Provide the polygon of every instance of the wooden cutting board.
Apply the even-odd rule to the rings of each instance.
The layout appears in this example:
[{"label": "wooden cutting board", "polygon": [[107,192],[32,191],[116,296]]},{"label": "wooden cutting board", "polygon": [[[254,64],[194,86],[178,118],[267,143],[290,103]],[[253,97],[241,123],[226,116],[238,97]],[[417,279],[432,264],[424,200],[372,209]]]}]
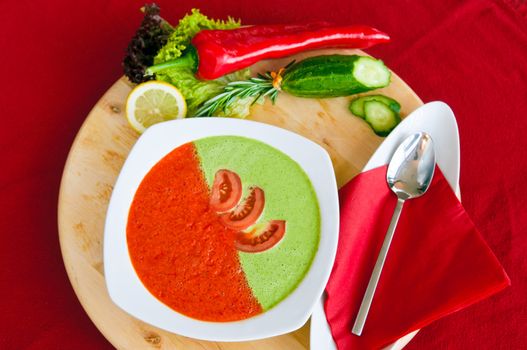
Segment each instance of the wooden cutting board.
[{"label": "wooden cutting board", "polygon": [[[195,340],[170,333],[149,325],[129,315],[112,303],[106,290],[103,271],[103,230],[107,206],[118,174],[129,152],[139,135],[128,126],[124,112],[125,99],[133,86],[125,78],[120,78],[103,96],[88,115],[73,144],[66,163],[61,184],[58,209],[59,234],[63,258],[70,281],[82,305],[96,326],[115,347],[121,349],[224,349],[229,350],[256,349],[309,349],[309,322],[293,333],[258,341],[239,343],[218,343]],[[282,93],[274,105],[267,101],[262,105],[253,106],[251,119],[288,129],[315,141],[327,150],[333,162],[339,186],[343,185],[359,172],[382,141],[363,120],[352,115],[347,108],[351,98],[311,99],[297,98]],[[401,103],[403,117],[421,105],[423,101],[394,73],[390,87],[375,91],[394,98]],[[253,67],[253,72],[278,69],[294,59],[299,60],[310,56],[335,53],[346,54],[365,54],[358,50],[324,50],[305,53],[284,59],[263,61]]]}]

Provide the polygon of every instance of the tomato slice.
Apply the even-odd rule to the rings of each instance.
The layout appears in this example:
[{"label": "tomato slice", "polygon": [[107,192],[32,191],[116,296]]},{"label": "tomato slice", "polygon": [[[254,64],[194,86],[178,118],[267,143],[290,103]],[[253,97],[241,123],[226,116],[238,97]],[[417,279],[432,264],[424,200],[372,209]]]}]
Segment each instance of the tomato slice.
[{"label": "tomato slice", "polygon": [[250,194],[230,212],[222,214],[220,217],[224,225],[235,230],[242,230],[254,224],[258,219],[262,213],[265,205],[265,200],[264,191],[258,187],[254,187],[250,189]]},{"label": "tomato slice", "polygon": [[286,228],[286,222],[283,220],[272,220],[266,224],[263,228],[255,228],[248,232],[238,232],[235,243],[236,248],[241,251],[252,253],[261,252],[269,249],[275,246],[284,236]]},{"label": "tomato slice", "polygon": [[210,200],[210,205],[212,209],[218,212],[225,212],[230,210],[235,207],[238,202],[240,201],[242,193],[242,186],[240,177],[234,172],[225,169],[221,169],[216,172],[212,188],[212,192]]}]

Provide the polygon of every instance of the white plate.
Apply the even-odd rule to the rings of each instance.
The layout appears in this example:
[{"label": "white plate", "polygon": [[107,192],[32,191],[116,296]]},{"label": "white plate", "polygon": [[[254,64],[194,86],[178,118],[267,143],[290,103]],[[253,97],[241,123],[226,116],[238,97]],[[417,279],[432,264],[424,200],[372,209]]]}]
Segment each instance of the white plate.
[{"label": "white plate", "polygon": [[[446,179],[459,198],[460,194],[459,183],[460,161],[459,135],[455,117],[449,106],[442,102],[431,102],[422,106],[406,117],[395,130],[394,129],[377,150],[363,169],[365,171],[373,169],[388,163],[398,145],[408,136],[416,132],[424,131],[430,134],[434,142],[436,156],[436,160]],[[311,327],[310,342],[312,350],[329,350],[336,349],[324,311],[323,303],[324,295],[314,308],[311,320]],[[406,335],[384,349],[389,350],[401,349],[413,338],[418,331],[415,331]]]},{"label": "white plate", "polygon": [[[121,308],[137,318],[163,329],[186,336],[200,339],[218,341],[245,341],[269,337],[293,331],[302,326],[308,319],[315,304],[320,298],[328,279],[335,258],[338,236],[339,212],[337,186],[330,158],[324,149],[313,142],[289,131],[265,124],[242,120],[222,118],[193,118],[166,122],[149,128],[139,139],[132,149],[121,171],[114,188],[107,213],[104,236],[104,267],[106,283],[110,297]],[[155,164],[176,147],[200,138],[224,135],[243,136],[259,140],[276,148],[289,156],[302,167],[310,179],[318,199],[321,217],[321,237],[318,250],[310,269],[300,284],[287,298],[265,313],[242,321],[221,323],[201,321],[187,317],[171,309],[156,299],[143,285],[134,271],[128,252],[126,240],[126,228],[129,208],[138,187],[144,177]]]}]

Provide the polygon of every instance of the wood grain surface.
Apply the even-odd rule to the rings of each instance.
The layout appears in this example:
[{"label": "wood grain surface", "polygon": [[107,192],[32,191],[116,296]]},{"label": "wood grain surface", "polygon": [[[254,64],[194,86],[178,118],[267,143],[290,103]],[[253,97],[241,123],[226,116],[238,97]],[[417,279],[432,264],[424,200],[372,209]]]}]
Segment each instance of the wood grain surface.
[{"label": "wood grain surface", "polygon": [[[227,350],[290,349],[309,349],[309,322],[297,331],[284,335],[257,341],[240,343],[222,343],[202,341],[184,337],[161,330],[132,317],[113,304],[106,290],[103,271],[103,230],[107,206],[118,174],[129,152],[139,135],[129,127],[124,114],[124,105],[128,94],[133,86],[125,78],[121,78],[103,96],[88,115],[73,144],[64,169],[59,199],[58,214],[59,232],[62,254],[70,281],[84,309],[100,331],[117,349],[223,349]],[[363,120],[352,115],[347,108],[351,97],[324,99],[309,99],[292,97],[282,92],[274,105],[267,101],[262,105],[253,105],[251,119],[289,129],[316,142],[325,148],[331,156],[339,186],[343,185],[359,172],[382,141]],[[394,73],[390,87],[373,92],[385,94],[401,102],[403,117],[421,105],[421,99]],[[263,61],[253,67],[253,72],[278,69],[293,59],[300,59],[310,56],[333,53],[350,54],[365,54],[358,50],[324,50],[305,53],[284,59]]]}]

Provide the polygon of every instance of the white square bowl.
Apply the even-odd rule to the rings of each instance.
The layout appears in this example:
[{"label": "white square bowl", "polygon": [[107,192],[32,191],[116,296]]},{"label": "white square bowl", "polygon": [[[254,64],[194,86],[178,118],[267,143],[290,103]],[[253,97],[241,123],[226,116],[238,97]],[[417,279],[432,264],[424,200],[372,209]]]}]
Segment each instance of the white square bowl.
[{"label": "white square bowl", "polygon": [[[330,157],[322,147],[304,137],[280,128],[252,121],[222,118],[194,118],[166,122],[152,126],[140,137],[132,149],[117,179],[108,208],[104,232],[104,269],[107,288],[113,302],[133,316],[152,325],[183,336],[212,341],[247,341],[279,335],[298,329],[307,321],[315,304],[322,294],[333,266],[338,241],[339,219],[339,210],[336,180]],[[299,286],[285,299],[268,311],[246,320],[231,322],[205,322],[188,317],[168,307],[153,296],[144,286],[134,270],[127,248],[126,231],[129,209],[136,191],[144,177],[156,163],[175,148],[186,143],[210,136],[243,136],[263,142],[285,153],[301,166],[311,181],[319,203],[321,223],[319,247],[309,270]]]}]

